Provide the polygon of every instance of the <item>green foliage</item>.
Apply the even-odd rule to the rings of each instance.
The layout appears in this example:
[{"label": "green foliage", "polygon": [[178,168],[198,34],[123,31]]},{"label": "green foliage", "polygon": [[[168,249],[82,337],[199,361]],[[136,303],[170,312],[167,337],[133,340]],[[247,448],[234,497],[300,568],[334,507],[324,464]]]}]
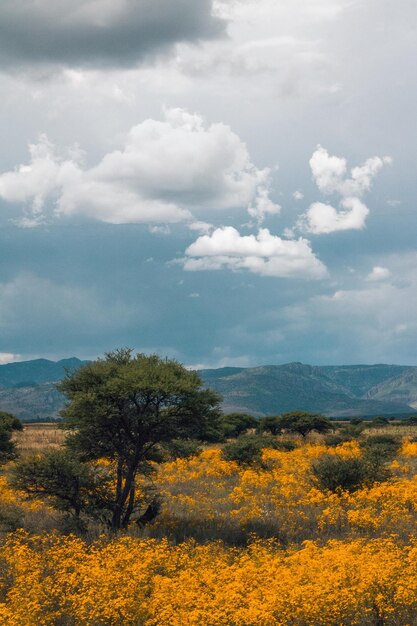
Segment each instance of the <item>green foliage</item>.
[{"label": "green foliage", "polygon": [[224,458],[229,461],[235,461],[242,465],[250,465],[255,463],[259,463],[261,456],[262,450],[266,448],[288,451],[293,450],[296,446],[292,441],[278,440],[272,436],[266,436],[258,434],[244,434],[239,437],[233,442],[227,444],[223,447],[222,452]]},{"label": "green foliage", "polygon": [[16,448],[14,443],[12,440],[12,431],[22,431],[23,426],[19,419],[10,413],[0,411],[0,462],[6,462],[16,456]]},{"label": "green foliage", "polygon": [[350,441],[355,437],[348,432],[344,430],[340,430],[339,432],[333,434],[333,433],[327,435],[324,442],[326,446],[332,447],[336,447],[341,444],[345,442]]},{"label": "green foliage", "polygon": [[23,425],[21,421],[15,416],[11,414],[6,412],[0,411],[0,429],[5,429],[11,431],[23,431]]},{"label": "green foliage", "polygon": [[16,488],[24,491],[29,497],[45,499],[54,507],[76,518],[80,518],[81,513],[101,521],[108,519],[112,506],[111,473],[104,467],[96,467],[88,463],[82,462],[73,454],[64,449],[49,451],[43,455],[33,455],[20,460],[15,464],[10,473],[10,482]]},{"label": "green foliage", "polygon": [[162,460],[174,460],[178,458],[186,458],[198,455],[202,450],[200,443],[193,439],[174,439],[161,445]]},{"label": "green foliage", "polygon": [[322,489],[332,491],[344,490],[352,492],[360,488],[364,483],[367,478],[367,466],[363,459],[359,458],[343,458],[329,455],[321,457],[313,466],[313,473]]},{"label": "green foliage", "polygon": [[401,422],[405,425],[417,425],[417,415],[413,415],[402,421],[404,422]]},{"label": "green foliage", "polygon": [[282,428],[280,420],[280,416],[267,416],[260,419],[258,423],[258,431],[262,433],[262,432],[266,432],[276,436],[280,434]]},{"label": "green foliage", "polygon": [[132,349],[119,349],[94,362],[81,367],[58,384],[58,389],[67,396],[69,402],[61,414],[63,418],[62,427],[71,431],[66,443],[67,448],[79,454],[84,460],[106,457],[115,461],[117,469],[111,527],[115,529],[127,526],[136,505],[135,477],[152,457],[158,446],[176,439],[194,439],[205,440],[220,427],[220,396],[208,389],[202,389],[202,381],[196,372],[188,370],[176,361],[161,358],[156,355],[133,354]]},{"label": "green foliage", "polygon": [[363,424],[363,420],[362,419],[358,417],[354,417],[348,422],[353,426],[359,426]]},{"label": "green foliage", "polygon": [[366,454],[375,453],[379,454],[386,462],[391,461],[397,454],[401,445],[401,439],[393,435],[373,435],[366,438],[362,444]]},{"label": "green foliage", "polygon": [[382,435],[368,438],[365,442],[363,456],[359,458],[344,458],[332,455],[325,455],[313,465],[313,473],[322,489],[336,491],[340,489],[352,492],[364,486],[370,486],[374,483],[387,480],[391,475],[387,465],[394,457],[399,447],[400,443],[396,438]]},{"label": "green foliage", "polygon": [[278,425],[279,423],[280,432],[285,431],[301,434],[305,438],[307,434],[313,431],[321,433],[325,433],[333,428],[331,421],[323,415],[305,412],[303,411],[292,411],[282,414],[279,418]]},{"label": "green foliage", "polygon": [[374,418],[368,423],[368,427],[374,428],[378,428],[388,426],[390,425],[389,419],[383,416],[378,416]]},{"label": "green foliage", "polygon": [[235,413],[224,414],[222,418],[221,426],[225,438],[235,438],[247,431],[249,429],[257,428],[258,420],[254,416],[244,413],[233,412]]}]

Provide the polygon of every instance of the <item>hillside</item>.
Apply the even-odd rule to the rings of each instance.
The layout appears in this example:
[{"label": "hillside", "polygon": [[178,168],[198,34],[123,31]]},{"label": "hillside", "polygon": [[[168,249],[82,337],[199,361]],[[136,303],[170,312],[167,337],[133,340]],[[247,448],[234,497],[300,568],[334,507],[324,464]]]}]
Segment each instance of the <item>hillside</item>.
[{"label": "hillside", "polygon": [[61,380],[65,375],[67,371],[71,371],[77,369],[86,362],[74,357],[55,362],[47,359],[39,359],[5,364],[0,366],[0,387],[27,387]]},{"label": "hillside", "polygon": [[417,368],[412,368],[405,371],[396,377],[374,386],[367,392],[366,397],[367,399],[389,401],[406,403],[414,408],[417,408]]},{"label": "hillside", "polygon": [[320,412],[333,417],[360,415],[384,415],[405,414],[413,412],[407,401],[395,398],[375,397],[366,397],[378,382],[381,390],[394,375],[416,372],[415,391],[417,396],[417,368],[402,366],[381,365],[369,366],[365,365],[351,366],[311,366],[298,363],[290,363],[285,365],[250,368],[226,368],[215,370],[204,370],[200,372],[207,385],[222,394],[224,399],[223,407],[224,411],[248,411],[258,415],[275,414],[296,409]]},{"label": "hillside", "polygon": [[[417,367],[391,365],[311,366],[300,363],[245,368],[231,367],[199,371],[206,386],[217,390],[224,398],[223,407],[224,411],[244,411],[259,415],[276,414],[296,409],[320,412],[333,417],[385,415],[410,415],[417,406]],[[37,419],[56,419],[65,399],[55,388],[53,383],[63,378],[67,370],[75,369],[87,362],[73,358],[55,362],[44,359],[9,364],[0,366],[0,409],[14,413],[24,420]]]}]

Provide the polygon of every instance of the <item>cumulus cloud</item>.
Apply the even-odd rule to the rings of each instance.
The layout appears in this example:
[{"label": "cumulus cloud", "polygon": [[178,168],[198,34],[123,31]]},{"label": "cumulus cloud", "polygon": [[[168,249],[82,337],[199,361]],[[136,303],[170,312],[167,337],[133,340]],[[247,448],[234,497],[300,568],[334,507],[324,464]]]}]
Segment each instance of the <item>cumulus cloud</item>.
[{"label": "cumulus cloud", "polygon": [[382,281],[387,279],[391,277],[391,272],[388,268],[380,266],[374,266],[371,272],[368,274],[367,279],[369,281]]},{"label": "cumulus cloud", "polygon": [[371,189],[373,179],[383,166],[392,162],[391,157],[373,157],[366,160],[364,164],[351,169],[349,174],[346,159],[335,156],[331,156],[325,148],[319,146],[310,159],[310,165],[314,181],[321,192],[325,195],[337,194],[341,197],[338,210],[329,204],[321,202],[313,202],[307,211],[301,218],[299,223],[301,227],[310,232],[317,234],[331,233],[337,231],[355,229],[364,229],[366,218],[370,211],[361,199],[365,192]]},{"label": "cumulus cloud", "polygon": [[0,66],[11,67],[39,64],[47,64],[69,66],[131,66],[151,56],[167,50],[174,44],[182,41],[193,42],[222,35],[225,23],[213,13],[212,0],[175,0],[90,0],[18,0],[3,0],[0,4]]},{"label": "cumulus cloud", "polygon": [[280,208],[269,199],[270,169],[257,169],[252,163],[246,146],[230,127],[221,123],[206,125],[201,116],[178,109],[166,110],[163,121],[148,119],[131,129],[122,148],[106,154],[97,165],[88,169],[84,165],[78,150],[65,157],[60,156],[44,135],[38,144],[30,146],[30,162],[0,176],[0,197],[6,201],[26,204],[26,213],[20,223],[24,226],[35,225],[44,219],[48,201],[54,205],[54,214],[60,216],[80,215],[110,223],[171,223],[192,219],[191,211],[225,209],[245,207],[251,215],[261,221],[267,213],[276,213]]},{"label": "cumulus cloud", "polygon": [[295,240],[286,240],[271,234],[268,229],[260,229],[257,235],[242,236],[234,227],[224,227],[216,229],[211,235],[201,236],[186,249],[186,257],[183,262],[185,270],[191,271],[228,269],[235,270],[246,270],[259,275],[275,277],[317,279],[325,278],[327,271],[323,264],[314,254],[308,241],[302,238]]},{"label": "cumulus cloud", "polygon": [[308,231],[315,234],[322,234],[345,230],[358,229],[362,229],[369,211],[365,204],[358,198],[344,198],[340,203],[341,209],[337,210],[332,206],[326,203],[316,202],[311,204],[306,214],[307,226]]}]

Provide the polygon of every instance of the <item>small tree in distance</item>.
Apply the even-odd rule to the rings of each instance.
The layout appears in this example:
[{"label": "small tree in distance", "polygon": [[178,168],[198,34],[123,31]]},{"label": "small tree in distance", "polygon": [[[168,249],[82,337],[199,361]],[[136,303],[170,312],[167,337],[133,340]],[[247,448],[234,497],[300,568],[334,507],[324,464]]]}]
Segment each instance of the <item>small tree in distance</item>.
[{"label": "small tree in distance", "polygon": [[21,422],[16,416],[6,412],[0,411],[0,461],[5,462],[15,457],[16,453],[16,447],[12,439],[12,435],[13,431],[20,431],[24,428]]},{"label": "small tree in distance", "polygon": [[320,414],[310,413],[303,411],[291,411],[276,417],[268,417],[261,419],[260,427],[264,430],[271,432],[273,434],[278,434],[284,431],[300,434],[304,438],[312,431],[321,433],[325,433],[332,429],[332,423],[328,418]]},{"label": "small tree in distance", "polygon": [[245,413],[234,412],[223,415],[221,425],[224,437],[229,438],[235,438],[242,434],[249,429],[256,428],[258,424],[258,420],[253,416]]},{"label": "small tree in distance", "polygon": [[66,447],[85,460],[92,460],[104,457],[114,461],[116,468],[116,477],[110,526],[114,530],[127,527],[137,504],[135,476],[145,469],[157,450],[159,444],[176,439],[205,439],[205,435],[219,428],[220,414],[219,405],[221,398],[215,392],[202,388],[202,381],[196,372],[190,371],[174,360],[162,359],[156,355],[133,354],[132,349],[120,349],[106,354],[104,358],[88,364],[70,374],[56,386],[67,396],[68,404],[61,414],[63,418],[62,427],[71,432],[66,441]]}]

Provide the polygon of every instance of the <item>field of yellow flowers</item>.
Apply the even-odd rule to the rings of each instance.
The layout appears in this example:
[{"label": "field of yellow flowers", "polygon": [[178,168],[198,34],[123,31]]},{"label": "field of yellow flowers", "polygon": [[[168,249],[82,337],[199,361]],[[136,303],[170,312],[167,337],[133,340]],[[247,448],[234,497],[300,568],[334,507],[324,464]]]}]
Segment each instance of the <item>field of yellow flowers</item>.
[{"label": "field of yellow flowers", "polygon": [[[308,625],[409,626],[417,624],[417,443],[406,439],[391,466],[390,479],[352,492],[321,490],[311,468],[323,455],[357,459],[364,453],[356,440],[332,448],[320,443],[302,443],[291,452],[265,449],[260,463],[250,467],[224,460],[220,449],[207,449],[197,456],[161,464],[154,481],[163,501],[161,516],[145,530],[111,538],[105,536],[92,540],[55,532],[36,533],[21,529],[4,534],[0,547],[0,626],[103,626],[107,625],[146,626],[237,626]],[[0,482],[2,506],[16,509],[33,516],[43,505],[25,502],[23,495],[12,491],[3,477]]]}]

